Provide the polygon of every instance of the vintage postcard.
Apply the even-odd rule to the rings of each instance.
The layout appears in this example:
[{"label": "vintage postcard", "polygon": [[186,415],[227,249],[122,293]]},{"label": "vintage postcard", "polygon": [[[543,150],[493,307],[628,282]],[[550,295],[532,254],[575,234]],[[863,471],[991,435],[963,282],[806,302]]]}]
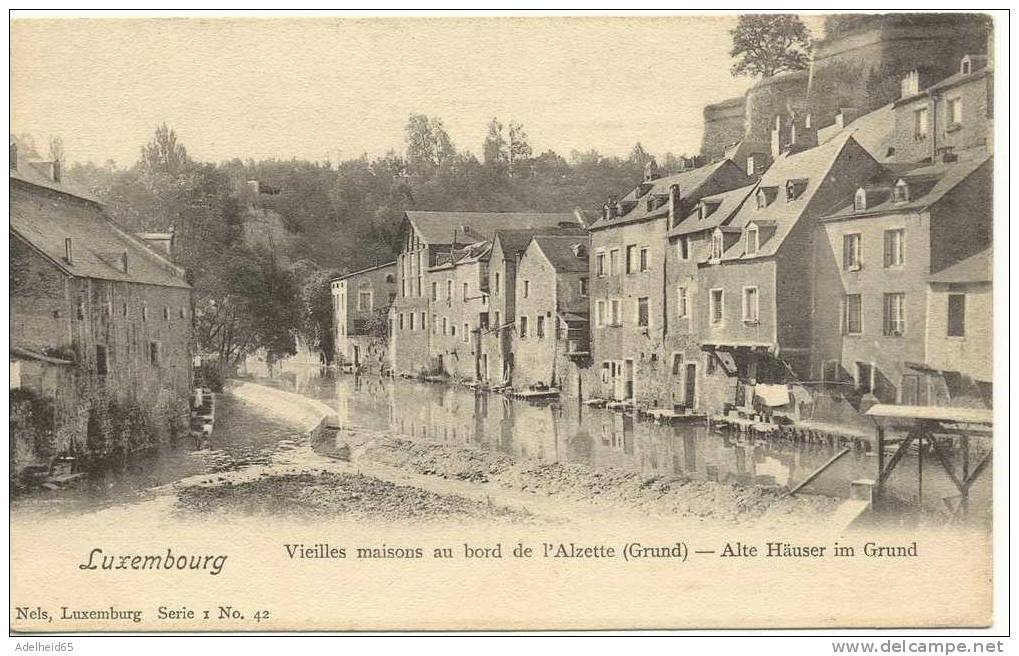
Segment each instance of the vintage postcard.
[{"label": "vintage postcard", "polygon": [[977,13],[497,15],[112,15],[15,12],[10,21],[9,264],[10,630],[16,634],[703,629],[981,628],[995,622],[993,553],[995,453],[1007,436],[995,422],[993,324],[995,195],[995,43],[999,17]]}]

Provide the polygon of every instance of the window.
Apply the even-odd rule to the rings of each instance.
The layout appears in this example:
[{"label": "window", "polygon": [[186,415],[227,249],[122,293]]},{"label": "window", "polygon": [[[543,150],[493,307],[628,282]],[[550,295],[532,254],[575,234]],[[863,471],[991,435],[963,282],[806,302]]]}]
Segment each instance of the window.
[{"label": "window", "polygon": [[[141,310],[141,316],[143,321],[147,320],[147,306],[143,304]],[[79,304],[79,318],[83,318],[83,304]]]},{"label": "window", "polygon": [[437,334],[438,324],[438,319],[437,315],[433,314],[432,317],[431,333],[433,334]]},{"label": "window", "polygon": [[705,359],[705,373],[709,375],[714,374],[716,370],[717,366],[717,362],[716,358],[713,353],[707,353]]},{"label": "window", "polygon": [[900,403],[907,405],[927,405],[926,382],[924,378],[919,375],[913,374],[903,374],[900,390]]},{"label": "window", "polygon": [[462,285],[462,301],[468,301],[469,285],[466,281]]},{"label": "window", "polygon": [[919,140],[926,139],[928,132],[928,111],[927,107],[923,107],[913,111],[914,137],[915,140]]},{"label": "window", "polygon": [[709,304],[709,320],[712,325],[722,325],[724,317],[723,313],[724,293],[723,289],[713,289],[710,291]]},{"label": "window", "polygon": [[757,253],[759,246],[759,233],[757,225],[752,225],[747,227],[745,239],[746,241],[745,250],[747,255],[753,255]]},{"label": "window", "polygon": [[586,277],[581,277],[579,280],[579,290],[580,296],[585,297],[589,296],[589,279]]},{"label": "window", "polygon": [[463,324],[462,339],[465,343],[469,342],[470,330],[470,324],[466,322]]},{"label": "window", "polygon": [[155,341],[149,342],[149,361],[152,366],[160,366],[161,355],[160,352],[160,343]]},{"label": "window", "polygon": [[893,188],[893,202],[908,202],[909,198],[909,191],[908,184],[903,180],[899,180]]},{"label": "window", "polygon": [[449,334],[448,318],[443,316],[442,321],[442,334],[445,335]]},{"label": "window", "polygon": [[400,330],[404,330],[405,315],[401,312],[398,317],[398,327]]},{"label": "window", "polygon": [[678,242],[679,258],[682,260],[689,260],[690,258],[689,237],[684,235],[680,237]]},{"label": "window", "polygon": [[129,311],[129,306],[127,302],[124,302],[122,306],[122,315],[127,318]]},{"label": "window", "polygon": [[96,345],[96,371],[98,376],[104,376],[108,374],[107,347],[104,345]]},{"label": "window", "polygon": [[860,263],[861,257],[861,235],[857,233],[843,235],[843,268],[847,271],[858,271],[861,267]]},{"label": "window", "polygon": [[598,277],[603,277],[606,275],[605,262],[605,252],[598,252],[596,255],[596,273]]},{"label": "window", "polygon": [[636,271],[636,267],[635,255],[637,246],[633,245],[629,245],[626,247],[625,260],[625,270],[628,275]]},{"label": "window", "polygon": [[887,230],[884,233],[884,265],[886,268],[890,267],[901,266],[904,261],[904,231],[901,229]]},{"label": "window", "polygon": [[438,298],[437,284],[436,280],[431,283],[431,301],[436,302]]},{"label": "window", "polygon": [[865,188],[858,188],[854,197],[854,211],[862,211],[867,209],[867,196]]},{"label": "window", "polygon": [[849,294],[844,297],[843,305],[844,311],[844,333],[851,335],[858,335],[862,333],[862,297],[858,294]]},{"label": "window", "polygon": [[181,319],[185,319],[186,317],[186,312],[185,308],[181,307],[180,309],[179,307],[179,318]]},{"label": "window", "polygon": [[759,308],[758,287],[745,287],[743,290],[743,320],[745,323],[756,324],[759,322]]},{"label": "window", "polygon": [[721,259],[723,250],[723,235],[721,231],[715,231],[712,236],[711,251],[711,258],[716,260]]},{"label": "window", "polygon": [[408,314],[409,328],[409,330],[414,330],[415,328],[415,314],[412,312]]},{"label": "window", "polygon": [[671,374],[674,376],[680,376],[682,371],[683,355],[684,354],[676,352],[678,353],[673,353],[672,358]]},{"label": "window", "polygon": [[420,323],[419,327],[422,331],[427,329],[427,318],[425,312],[420,312]]},{"label": "window", "polygon": [[595,304],[595,325],[598,327],[603,327],[605,324],[605,301],[601,300],[597,300]]},{"label": "window", "polygon": [[372,293],[369,291],[361,291],[358,295],[358,311],[372,311]]},{"label": "window", "polygon": [[687,318],[689,311],[688,289],[684,285],[677,288],[677,318]]},{"label": "window", "polygon": [[609,264],[609,275],[617,275],[619,271],[618,267],[619,267],[619,249],[613,249],[610,251]]},{"label": "window", "polygon": [[900,336],[904,335],[905,329],[905,294],[901,293],[884,294],[884,310],[883,314],[884,336]]},{"label": "window", "polygon": [[946,108],[948,127],[959,126],[962,122],[962,97],[956,97],[948,100]]},{"label": "window", "polygon": [[536,337],[540,339],[545,337],[545,316],[539,314],[536,319]]},{"label": "window", "polygon": [[965,294],[948,294],[947,317],[947,337],[965,337]]},{"label": "window", "polygon": [[521,316],[519,320],[519,336],[522,340],[527,337],[528,325],[528,316]]},{"label": "window", "polygon": [[494,280],[493,289],[494,295],[499,296],[501,292],[501,277],[499,272],[494,272]]},{"label": "window", "polygon": [[648,297],[640,297],[637,301],[637,325],[640,327],[649,327],[649,301]]},{"label": "window", "polygon": [[971,60],[968,58],[963,58],[961,62],[960,68],[960,72],[965,75],[970,74],[972,69]]},{"label": "window", "polygon": [[523,298],[529,298],[530,282],[529,280],[524,280],[523,289]]},{"label": "window", "polygon": [[499,311],[495,311],[494,315],[494,319],[495,327],[498,329],[500,329],[502,325],[501,322],[501,314]]},{"label": "window", "polygon": [[621,301],[618,299],[612,299],[610,302],[610,325],[615,326],[619,326],[622,324],[621,319]]},{"label": "window", "polygon": [[639,267],[640,271],[647,271],[649,267],[649,250],[646,246],[640,249],[639,256]]},{"label": "window", "polygon": [[448,279],[447,278],[446,293],[446,300],[451,302],[452,296],[452,285],[453,281]]},{"label": "window", "polygon": [[489,329],[489,315],[487,312],[479,313],[479,329],[484,330]]}]

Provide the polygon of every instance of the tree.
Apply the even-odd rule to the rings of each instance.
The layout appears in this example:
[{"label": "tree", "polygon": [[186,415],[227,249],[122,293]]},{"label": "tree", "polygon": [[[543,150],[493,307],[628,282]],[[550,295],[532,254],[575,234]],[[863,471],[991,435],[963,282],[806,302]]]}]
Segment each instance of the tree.
[{"label": "tree", "polygon": [[655,158],[642,146],[641,142],[637,142],[631,150],[628,159],[629,161],[642,169],[650,161]]},{"label": "tree", "polygon": [[58,136],[51,136],[48,145],[48,154],[51,161],[58,162],[62,165],[66,163],[66,156],[63,144],[62,138]]},{"label": "tree", "polygon": [[809,33],[798,16],[789,14],[769,14],[765,15],[740,15],[737,27],[730,31],[733,44],[729,54],[736,60],[731,69],[732,76],[745,75],[767,77],[783,71],[805,70],[809,60],[808,55],[810,47]]},{"label": "tree", "polygon": [[156,129],[154,137],[147,145],[142,147],[141,158],[141,164],[146,172],[161,172],[171,176],[176,176],[191,161],[183,144],[177,142],[176,132],[164,123]]},{"label": "tree", "polygon": [[441,120],[437,117],[430,118],[422,114],[411,114],[405,129],[405,135],[407,146],[407,163],[410,173],[425,177],[430,177],[438,167],[444,164],[456,154],[455,148]]},{"label": "tree", "polygon": [[521,124],[511,121],[509,125],[509,132],[508,159],[509,173],[511,177],[526,177],[529,169],[528,165],[533,152],[527,140],[528,137]]},{"label": "tree", "polygon": [[503,135],[504,126],[497,118],[493,118],[488,125],[488,132],[485,139],[482,152],[484,165],[491,170],[497,173],[502,173],[506,168],[509,161],[509,153],[506,140]]}]

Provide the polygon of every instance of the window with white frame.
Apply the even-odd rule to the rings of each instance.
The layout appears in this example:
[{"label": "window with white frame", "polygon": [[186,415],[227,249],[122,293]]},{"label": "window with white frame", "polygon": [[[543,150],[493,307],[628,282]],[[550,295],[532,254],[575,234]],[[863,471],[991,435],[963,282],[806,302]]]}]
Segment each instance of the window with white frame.
[{"label": "window with white frame", "polygon": [[519,319],[519,338],[524,339],[527,337],[528,329],[528,316],[521,316]]},{"label": "window with white frame", "polygon": [[724,318],[724,289],[711,289],[709,299],[709,322],[713,325],[722,325]]},{"label": "window with white frame", "polygon": [[466,322],[463,324],[462,339],[465,343],[469,342],[470,330],[470,324]]},{"label": "window with white frame", "polygon": [[545,336],[545,316],[540,314],[536,318],[535,332],[538,339],[543,339]]},{"label": "window with white frame", "polygon": [[530,281],[528,280],[524,280],[523,283],[523,298],[527,298],[529,297],[530,285]]},{"label": "window with white frame", "polygon": [[684,235],[679,238],[677,244],[679,259],[684,260],[690,260],[690,244],[688,235]]},{"label": "window with white frame", "polygon": [[711,248],[711,259],[717,260],[721,259],[724,245],[722,232],[720,230],[716,230],[712,235]]},{"label": "window with white frame", "polygon": [[962,122],[962,97],[956,97],[948,99],[946,107],[948,126],[952,127],[960,125]]},{"label": "window with white frame", "polygon": [[619,249],[612,249],[609,254],[609,274],[613,276],[619,274]]},{"label": "window with white frame", "polygon": [[904,230],[902,229],[884,230],[884,265],[886,268],[900,266],[904,263]]},{"label": "window with white frame", "polygon": [[757,287],[743,287],[743,300],[742,304],[743,314],[743,322],[756,325],[759,321],[759,295]]},{"label": "window with white frame", "polygon": [[621,299],[611,299],[610,304],[610,325],[615,326],[621,326]]},{"label": "window with white frame", "polygon": [[368,291],[360,291],[358,295],[358,311],[372,311],[372,292]]},{"label": "window with white frame", "polygon": [[752,255],[756,254],[759,248],[759,231],[757,226],[753,224],[747,227],[745,237],[745,250],[747,255]]},{"label": "window with white frame", "polygon": [[857,233],[843,234],[843,269],[847,271],[855,271],[861,269],[861,234]]},{"label": "window with white frame", "polygon": [[462,299],[464,302],[468,301],[469,295],[469,282],[463,282],[462,287]]},{"label": "window with white frame", "polygon": [[452,296],[452,292],[453,282],[451,279],[447,279],[446,292],[446,300],[451,302]]},{"label": "window with white frame", "polygon": [[494,275],[493,293],[495,296],[499,296],[501,292],[501,277],[499,272],[495,272]]},{"label": "window with white frame", "polygon": [[649,297],[641,297],[637,299],[637,314],[636,318],[638,327],[649,327]]},{"label": "window with white frame", "polygon": [[625,272],[628,274],[635,273],[637,264],[636,261],[636,245],[627,245],[625,253]]},{"label": "window with white frame", "polygon": [[859,211],[867,210],[867,194],[865,189],[861,187],[855,192],[854,199],[854,210]]},{"label": "window with white frame", "polygon": [[884,295],[884,309],[883,314],[884,336],[901,336],[905,334],[905,293],[889,293]]},{"label": "window with white frame", "polygon": [[600,251],[596,253],[595,262],[596,275],[599,277],[604,277],[606,274],[606,256],[604,252]]},{"label": "window with white frame", "polygon": [[689,314],[689,305],[688,288],[685,286],[679,286],[677,289],[677,318],[687,318]]},{"label": "window with white frame", "polygon": [[862,333],[862,298],[860,294],[846,294],[843,300],[843,330],[845,334],[852,335],[858,335]]},{"label": "window with white frame", "polygon": [[923,107],[913,111],[914,140],[921,140],[926,138],[928,134],[928,107]]},{"label": "window with white frame", "polygon": [[605,323],[605,300],[597,300],[595,304],[595,322],[597,327],[604,327]]},{"label": "window with white frame", "polygon": [[639,270],[643,272],[649,269],[649,247],[642,247],[639,252]]},{"label": "window with white frame", "polygon": [[899,180],[893,188],[893,202],[905,202],[909,201],[909,190],[908,183],[904,180]]}]

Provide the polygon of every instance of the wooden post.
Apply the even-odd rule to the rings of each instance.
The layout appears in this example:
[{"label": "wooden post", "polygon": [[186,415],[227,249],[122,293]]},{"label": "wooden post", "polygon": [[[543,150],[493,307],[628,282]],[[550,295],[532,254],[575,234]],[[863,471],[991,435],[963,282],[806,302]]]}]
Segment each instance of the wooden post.
[{"label": "wooden post", "polygon": [[875,510],[879,510],[883,495],[883,484],[884,462],[885,458],[884,453],[884,444],[885,430],[883,426],[878,425],[877,430],[877,453],[878,471],[872,501],[872,505]]}]

